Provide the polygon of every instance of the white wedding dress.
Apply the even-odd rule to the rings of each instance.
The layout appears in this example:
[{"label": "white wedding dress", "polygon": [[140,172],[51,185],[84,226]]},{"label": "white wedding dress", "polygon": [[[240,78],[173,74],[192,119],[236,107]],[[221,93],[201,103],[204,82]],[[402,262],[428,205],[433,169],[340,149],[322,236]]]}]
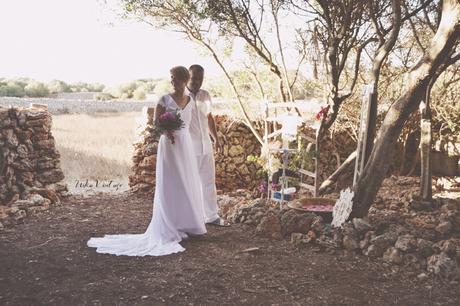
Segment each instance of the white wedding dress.
[{"label": "white wedding dress", "polygon": [[192,108],[194,104],[191,99],[182,110],[170,95],[162,96],[159,102],[168,111],[178,110],[185,125],[181,130],[174,132],[175,144],[163,134],[160,138],[157,152],[156,175],[156,184],[153,205],[153,215],[147,230],[142,234],[129,234],[107,235],[103,237],[93,237],[86,243],[90,247],[95,247],[98,253],[107,253],[116,255],[139,256],[149,255],[154,256],[160,256],[180,252],[185,250],[179,243],[182,239],[187,238],[188,234],[199,235],[206,233],[204,210],[200,188],[200,180],[189,129]]}]

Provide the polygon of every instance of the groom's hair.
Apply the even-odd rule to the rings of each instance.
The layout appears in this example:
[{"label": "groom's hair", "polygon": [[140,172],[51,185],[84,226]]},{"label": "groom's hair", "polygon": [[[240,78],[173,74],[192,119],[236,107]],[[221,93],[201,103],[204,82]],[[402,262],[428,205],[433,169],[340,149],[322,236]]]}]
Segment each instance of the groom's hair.
[{"label": "groom's hair", "polygon": [[192,64],[189,68],[189,71],[194,71],[204,73],[204,69],[201,65],[195,64],[193,66]]}]

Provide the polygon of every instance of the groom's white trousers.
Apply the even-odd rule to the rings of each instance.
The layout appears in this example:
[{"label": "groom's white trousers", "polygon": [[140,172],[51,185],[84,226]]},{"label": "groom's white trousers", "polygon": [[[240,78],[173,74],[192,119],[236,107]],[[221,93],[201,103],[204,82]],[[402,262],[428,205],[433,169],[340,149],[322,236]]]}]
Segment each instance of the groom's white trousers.
[{"label": "groom's white trousers", "polygon": [[204,205],[205,218],[205,222],[210,222],[215,220],[219,217],[218,215],[217,194],[215,182],[215,162],[213,154],[205,154],[196,156],[199,170],[201,185],[201,189],[203,197]]}]

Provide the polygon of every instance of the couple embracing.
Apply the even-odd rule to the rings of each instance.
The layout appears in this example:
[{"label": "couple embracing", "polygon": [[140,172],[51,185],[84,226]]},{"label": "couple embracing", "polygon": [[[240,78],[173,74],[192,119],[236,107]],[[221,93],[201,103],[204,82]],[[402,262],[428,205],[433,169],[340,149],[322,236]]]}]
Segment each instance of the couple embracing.
[{"label": "couple embracing", "polygon": [[160,136],[157,153],[156,174],[156,183],[153,204],[153,215],[147,230],[142,234],[130,234],[108,235],[101,237],[93,237],[86,243],[90,247],[95,247],[98,253],[107,253],[117,255],[140,256],[160,256],[180,252],[185,250],[178,242],[193,235],[202,235],[206,233],[206,223],[224,226],[229,225],[218,216],[217,195],[215,184],[215,169],[213,151],[210,134],[213,138],[217,150],[221,150],[221,145],[217,136],[216,127],[211,112],[211,101],[209,93],[201,88],[204,76],[204,69],[198,65],[193,65],[188,69],[182,66],[173,67],[170,71],[171,81],[174,91],[170,94],[162,96],[158,101],[155,112],[155,124],[158,124],[160,117],[167,112],[178,112],[183,123],[183,128],[174,131],[174,142],[165,134]]}]

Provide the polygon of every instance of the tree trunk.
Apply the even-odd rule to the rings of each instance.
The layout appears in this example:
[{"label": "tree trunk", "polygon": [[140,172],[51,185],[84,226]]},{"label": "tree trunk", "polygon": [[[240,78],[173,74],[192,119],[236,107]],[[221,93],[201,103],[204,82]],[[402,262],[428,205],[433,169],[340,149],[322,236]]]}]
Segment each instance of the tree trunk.
[{"label": "tree trunk", "polygon": [[421,184],[420,195],[423,201],[432,201],[432,180],[431,157],[432,130],[431,125],[431,111],[429,102],[430,90],[430,86],[428,86],[426,95],[425,100],[420,104],[421,122],[421,141],[420,145],[421,159]]},{"label": "tree trunk", "polygon": [[373,89],[370,95],[369,108],[370,107],[367,131],[367,135],[365,153],[363,157],[365,165],[368,161],[373,148],[376,129],[378,105],[378,86],[381,68],[383,63],[394,46],[398,37],[401,25],[401,0],[392,0],[393,17],[392,20],[393,27],[391,32],[387,41],[380,41],[380,46],[377,50],[373,60],[371,75],[371,82],[373,85]]},{"label": "tree trunk", "polygon": [[367,215],[369,209],[372,204],[386,174],[396,145],[397,140],[406,121],[411,113],[415,111],[425,95],[428,86],[433,83],[439,75],[438,70],[447,68],[453,61],[450,56],[454,51],[457,44],[460,38],[460,3],[456,0],[444,0],[443,4],[441,21],[438,29],[435,35],[432,39],[429,50],[415,66],[409,74],[409,78],[408,87],[404,95],[399,98],[390,108],[380,128],[378,137],[365,168],[354,189],[354,204],[351,217],[362,217]]}]

